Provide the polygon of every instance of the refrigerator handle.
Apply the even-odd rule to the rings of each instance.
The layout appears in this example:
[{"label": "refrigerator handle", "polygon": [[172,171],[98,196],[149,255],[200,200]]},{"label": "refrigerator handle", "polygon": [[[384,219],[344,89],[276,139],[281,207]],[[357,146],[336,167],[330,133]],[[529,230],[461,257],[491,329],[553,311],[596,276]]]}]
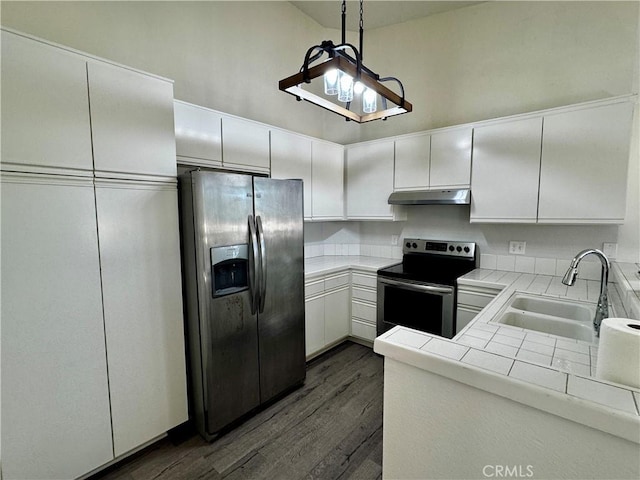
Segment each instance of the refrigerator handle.
[{"label": "refrigerator handle", "polygon": [[249,239],[250,248],[249,259],[249,287],[250,291],[251,313],[252,315],[256,313],[258,306],[258,293],[259,287],[258,283],[259,277],[257,271],[256,264],[260,255],[257,238],[256,228],[253,215],[248,215]]},{"label": "refrigerator handle", "polygon": [[260,274],[259,278],[260,284],[259,309],[259,314],[264,311],[266,295],[267,271],[266,252],[266,248],[263,228],[261,218],[260,216],[256,216],[257,233],[260,247]]}]

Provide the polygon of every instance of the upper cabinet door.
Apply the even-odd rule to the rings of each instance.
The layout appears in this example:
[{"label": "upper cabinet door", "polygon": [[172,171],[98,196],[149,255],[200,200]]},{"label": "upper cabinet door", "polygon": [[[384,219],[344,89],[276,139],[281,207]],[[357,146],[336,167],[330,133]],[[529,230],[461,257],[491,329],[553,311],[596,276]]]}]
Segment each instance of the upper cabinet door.
[{"label": "upper cabinet door", "polygon": [[542,118],[533,118],[476,128],[474,134],[471,212],[470,216],[471,222],[524,223],[535,223],[537,216],[538,188],[542,126]]},{"label": "upper cabinet door", "polygon": [[430,188],[469,187],[471,171],[472,128],[465,128],[431,134]]},{"label": "upper cabinet door", "polygon": [[313,141],[312,146],[312,217],[320,219],[344,219],[344,149],[341,145],[318,141]]},{"label": "upper cabinet door", "polygon": [[431,135],[419,135],[409,137],[401,138],[395,141],[395,160],[394,183],[394,190],[421,189],[425,189],[429,187],[430,152],[431,144]]},{"label": "upper cabinet door", "polygon": [[122,176],[117,174],[149,175],[171,177],[176,177],[176,159],[173,102],[173,86],[170,82],[108,64],[88,62],[89,91],[91,110],[91,121],[96,175],[101,177]]},{"label": "upper cabinet door", "polygon": [[625,214],[628,160],[629,156],[630,132],[633,104],[627,102],[545,116],[540,179],[540,192],[538,222],[543,223],[623,223]]},{"label": "upper cabinet door", "polygon": [[393,192],[394,164],[394,141],[388,141],[354,145],[347,149],[347,217],[355,219],[393,219],[393,211],[388,202],[389,195]]},{"label": "upper cabinet door", "polygon": [[21,164],[20,170],[38,171],[28,167],[53,167],[60,173],[59,169],[72,169],[74,175],[92,175],[93,166],[86,71],[86,62],[80,57],[60,49],[4,31],[2,31],[2,63],[1,76],[2,164]]},{"label": "upper cabinet door", "polygon": [[179,163],[198,166],[222,167],[221,119],[221,115],[212,110],[183,102],[175,101],[174,106],[176,153]]},{"label": "upper cabinet door", "polygon": [[222,121],[223,149],[223,164],[225,168],[229,168],[252,171],[265,172],[269,173],[270,163],[269,128],[265,126],[249,121],[237,118],[223,116]]},{"label": "upper cabinet door", "polygon": [[312,145],[311,139],[300,135],[279,130],[271,130],[271,177],[277,179],[303,179],[304,213],[305,218],[310,218],[312,214],[311,192],[312,188],[312,169],[311,165]]}]

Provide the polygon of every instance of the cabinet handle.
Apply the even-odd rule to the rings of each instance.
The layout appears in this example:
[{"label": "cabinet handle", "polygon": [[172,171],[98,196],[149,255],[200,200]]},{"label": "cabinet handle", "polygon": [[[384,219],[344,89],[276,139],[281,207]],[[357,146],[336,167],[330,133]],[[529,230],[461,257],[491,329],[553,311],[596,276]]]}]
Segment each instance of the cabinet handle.
[{"label": "cabinet handle", "polygon": [[260,284],[259,309],[259,313],[262,313],[264,310],[267,286],[267,276],[266,247],[261,217],[257,215],[256,219],[257,231],[257,237],[259,242],[260,268],[260,274],[259,278]]},{"label": "cabinet handle", "polygon": [[256,263],[259,257],[259,253],[256,230],[254,219],[252,215],[248,215],[249,238],[250,248],[251,251],[249,257],[249,285],[250,293],[251,313],[252,315],[256,313],[258,305],[258,273],[256,267]]}]

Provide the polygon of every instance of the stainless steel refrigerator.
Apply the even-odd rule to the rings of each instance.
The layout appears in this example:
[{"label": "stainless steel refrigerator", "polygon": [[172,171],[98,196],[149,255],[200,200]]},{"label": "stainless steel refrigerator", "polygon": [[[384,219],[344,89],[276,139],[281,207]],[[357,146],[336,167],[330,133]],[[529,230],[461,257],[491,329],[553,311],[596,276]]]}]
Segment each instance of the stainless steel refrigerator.
[{"label": "stainless steel refrigerator", "polygon": [[192,415],[199,433],[208,440],[214,439],[219,431],[255,408],[305,380],[303,233],[303,211],[302,180],[278,180],[248,175],[195,170],[180,176],[181,200],[181,215],[187,332],[188,336]]}]

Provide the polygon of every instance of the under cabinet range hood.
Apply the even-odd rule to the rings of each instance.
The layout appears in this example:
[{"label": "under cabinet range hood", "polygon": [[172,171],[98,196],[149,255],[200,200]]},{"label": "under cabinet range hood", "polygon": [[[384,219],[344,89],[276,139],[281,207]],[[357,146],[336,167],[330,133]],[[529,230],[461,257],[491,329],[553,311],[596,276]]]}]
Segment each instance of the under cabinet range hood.
[{"label": "under cabinet range hood", "polygon": [[434,190],[412,191],[400,191],[392,193],[389,197],[388,203],[394,205],[466,205],[470,204],[470,189],[452,189],[450,190]]}]

